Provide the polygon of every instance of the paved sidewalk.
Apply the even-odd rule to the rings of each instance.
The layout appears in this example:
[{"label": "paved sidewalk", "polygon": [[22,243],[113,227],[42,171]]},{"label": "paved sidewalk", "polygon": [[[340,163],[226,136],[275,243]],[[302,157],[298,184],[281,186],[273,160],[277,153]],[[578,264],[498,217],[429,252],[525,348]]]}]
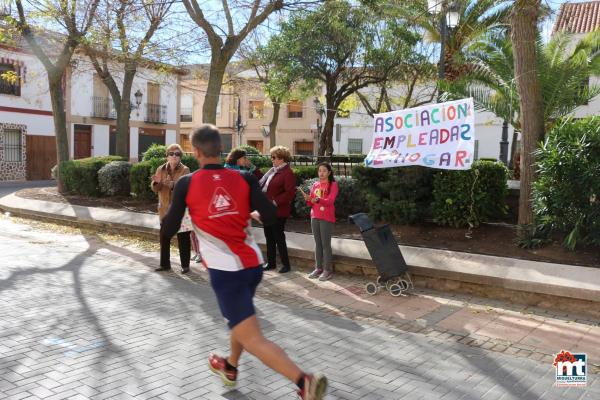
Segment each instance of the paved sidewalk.
[{"label": "paved sidewalk", "polygon": [[[562,312],[465,295],[443,293],[419,289],[404,297],[394,298],[384,291],[375,296],[366,295],[364,288],[368,278],[337,274],[332,281],[323,283],[307,279],[305,270],[281,276],[275,272],[268,272],[259,293],[263,297],[316,309],[360,320],[365,319],[414,332],[421,332],[433,337],[439,337],[490,350],[546,362],[561,349],[587,352],[597,366],[591,365],[590,372],[600,372],[600,320],[572,312]],[[86,207],[75,207],[67,204],[35,201],[9,196],[11,202],[21,201],[20,207],[38,212],[52,213],[59,216],[71,213],[79,219],[106,221],[111,220],[112,224],[128,226],[132,229],[154,229],[159,225],[155,215]],[[576,267],[581,269],[568,278],[575,286],[578,281],[597,286],[596,281],[600,281],[599,269]],[[288,233],[289,248],[311,248],[310,235]],[[345,253],[356,256],[362,251],[353,241],[346,240],[343,244],[338,243]],[[195,280],[206,281],[206,275],[201,268],[195,268]],[[468,267],[477,267],[477,256],[464,254],[470,258]],[[261,230],[256,230],[259,242],[264,241]],[[516,264],[523,260],[504,259],[508,262]],[[529,271],[529,276],[542,274]],[[178,260],[173,258],[173,263],[177,264]]]},{"label": "paved sidewalk", "polygon": [[[0,316],[0,399],[253,399],[270,400],[295,398],[290,384],[249,355],[243,356],[239,389],[227,392],[206,367],[206,356],[210,351],[226,348],[226,330],[210,288],[204,283],[205,273],[196,266],[190,277],[169,273],[154,273],[151,269],[157,265],[157,254],[142,251],[134,247],[109,243],[94,235],[87,236],[42,232],[0,216]],[[268,273],[256,303],[266,334],[289,351],[292,357],[308,368],[323,370],[332,381],[327,399],[386,399],[600,399],[600,375],[590,374],[587,388],[555,388],[553,366],[545,360],[538,361],[464,345],[448,336],[436,335],[426,329],[416,333],[410,332],[410,324],[394,319],[388,322],[352,316],[352,303],[371,303],[397,317],[412,312],[416,320],[435,321],[434,309],[418,318],[414,309],[425,310],[425,302],[438,302],[438,297],[425,293],[405,298],[392,298],[384,294],[365,301],[355,287],[360,283],[346,277],[318,285],[298,274],[284,276]]]}]

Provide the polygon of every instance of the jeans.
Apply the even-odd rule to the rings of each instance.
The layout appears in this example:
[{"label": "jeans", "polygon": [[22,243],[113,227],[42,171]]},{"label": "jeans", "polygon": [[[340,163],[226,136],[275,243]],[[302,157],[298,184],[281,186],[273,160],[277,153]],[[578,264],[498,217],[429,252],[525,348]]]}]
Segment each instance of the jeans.
[{"label": "jeans", "polygon": [[267,261],[269,265],[275,267],[276,265],[276,253],[278,250],[281,260],[283,266],[290,266],[286,241],[284,230],[285,226],[286,218],[277,218],[277,222],[273,225],[263,227],[267,246]]},{"label": "jeans", "polygon": [[332,255],[331,240],[333,231],[334,223],[316,218],[311,218],[311,227],[315,242],[315,253],[316,269],[323,269],[330,272],[332,271]]}]

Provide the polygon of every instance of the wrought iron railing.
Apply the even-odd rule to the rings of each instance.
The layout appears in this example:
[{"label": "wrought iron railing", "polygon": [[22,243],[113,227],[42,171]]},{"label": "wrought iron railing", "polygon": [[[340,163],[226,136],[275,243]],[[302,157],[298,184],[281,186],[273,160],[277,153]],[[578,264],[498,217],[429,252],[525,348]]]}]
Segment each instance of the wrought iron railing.
[{"label": "wrought iron railing", "polygon": [[0,78],[0,94],[7,94],[11,95],[20,96],[21,89],[19,83],[13,84],[5,80]]},{"label": "wrought iron railing", "polygon": [[192,122],[193,118],[193,108],[191,107],[181,107],[180,112],[180,122]]},{"label": "wrought iron railing", "polygon": [[145,122],[152,123],[162,124],[166,124],[167,120],[166,116],[167,106],[159,104],[146,103],[146,111]]},{"label": "wrought iron railing", "polygon": [[94,96],[92,98],[92,117],[100,118],[105,119],[116,119],[116,110],[113,102],[111,98]]}]

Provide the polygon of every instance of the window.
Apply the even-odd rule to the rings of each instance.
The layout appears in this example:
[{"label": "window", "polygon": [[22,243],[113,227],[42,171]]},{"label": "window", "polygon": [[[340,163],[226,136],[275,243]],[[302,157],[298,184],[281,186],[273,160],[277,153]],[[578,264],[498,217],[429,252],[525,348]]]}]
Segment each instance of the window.
[{"label": "window", "polygon": [[21,130],[15,129],[4,129],[3,136],[4,134],[4,162],[22,162],[22,134]]},{"label": "window", "polygon": [[0,94],[7,94],[11,95],[20,96],[20,81],[19,70],[12,64],[8,64],[4,63],[0,65]]},{"label": "window", "polygon": [[294,100],[289,102],[287,106],[288,114],[288,118],[302,118],[303,116],[303,103],[298,100]]},{"label": "window", "polygon": [[250,101],[249,102],[249,119],[262,119],[264,115],[264,101],[262,100],[252,100]]},{"label": "window", "polygon": [[185,93],[181,95],[180,122],[192,122],[193,118],[193,94],[189,93]]},{"label": "window", "polygon": [[362,154],[362,148],[363,140],[361,139],[348,139],[348,153],[351,154]]},{"label": "window", "polygon": [[295,154],[298,155],[313,155],[314,153],[313,149],[314,147],[313,142],[295,142]]}]

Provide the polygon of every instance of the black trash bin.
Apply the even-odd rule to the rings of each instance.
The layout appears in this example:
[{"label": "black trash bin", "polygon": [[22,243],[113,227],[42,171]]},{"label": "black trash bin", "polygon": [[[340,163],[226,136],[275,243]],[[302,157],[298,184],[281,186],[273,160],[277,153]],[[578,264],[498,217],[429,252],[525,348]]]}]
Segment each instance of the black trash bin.
[{"label": "black trash bin", "polygon": [[[398,295],[409,287],[409,281],[411,287],[410,277],[406,274],[407,280],[398,279],[395,285],[389,281],[399,277],[403,274],[407,273],[407,265],[394,236],[388,224],[376,227],[364,212],[349,216],[349,220],[358,226],[361,232],[363,239],[371,257],[379,273],[379,277],[377,280],[377,287],[385,287],[394,295]],[[372,290],[367,286],[367,291],[372,294]],[[389,289],[393,286],[394,291]],[[398,288],[402,289],[398,293]]]}]

